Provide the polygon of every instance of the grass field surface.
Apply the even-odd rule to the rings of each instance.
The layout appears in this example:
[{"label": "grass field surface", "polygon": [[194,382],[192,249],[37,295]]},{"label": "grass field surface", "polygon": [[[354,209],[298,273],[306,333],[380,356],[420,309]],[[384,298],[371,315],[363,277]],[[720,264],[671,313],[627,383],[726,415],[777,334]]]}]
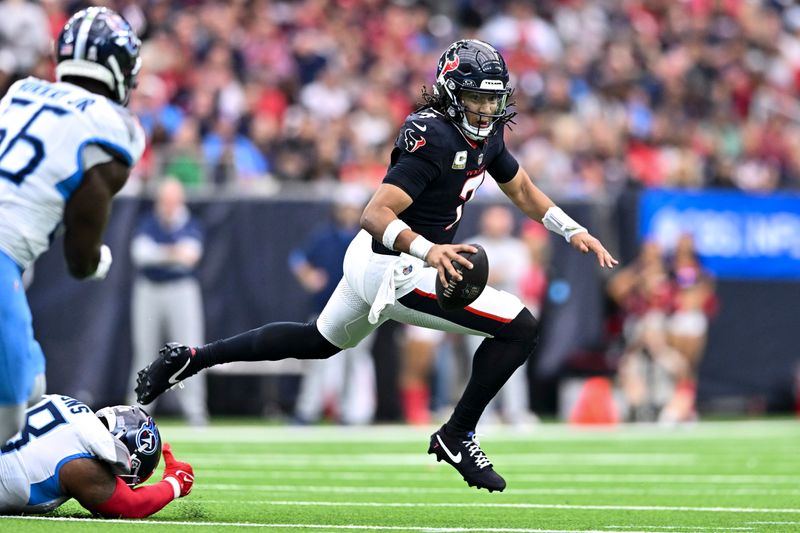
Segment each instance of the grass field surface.
[{"label": "grass field surface", "polygon": [[148,519],[135,521],[94,519],[72,501],[47,516],[0,517],[0,532],[55,531],[96,532],[149,531],[277,531],[554,532],[577,531],[621,532],[800,532],[800,421],[703,422],[689,427],[624,426],[600,430],[583,430],[557,424],[542,424],[526,434],[500,427],[486,429],[480,443],[509,485],[504,493],[493,493],[468,487],[453,468],[426,454],[429,435],[435,428],[388,426],[365,427],[295,427],[219,424],[200,431],[169,423],[159,424],[163,439],[172,443],[177,458],[192,462],[197,479],[192,493]]}]

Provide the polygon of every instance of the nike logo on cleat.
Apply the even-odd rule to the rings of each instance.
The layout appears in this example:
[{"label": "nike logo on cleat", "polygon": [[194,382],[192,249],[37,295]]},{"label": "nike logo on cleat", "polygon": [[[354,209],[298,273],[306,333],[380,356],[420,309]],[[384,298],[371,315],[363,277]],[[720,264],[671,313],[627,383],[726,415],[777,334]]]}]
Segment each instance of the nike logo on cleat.
[{"label": "nike logo on cleat", "polygon": [[191,361],[191,359],[187,358],[187,359],[183,366],[177,371],[168,379],[168,383],[172,385],[175,385],[179,383],[177,376],[181,373],[187,368]]},{"label": "nike logo on cleat", "polygon": [[441,439],[441,438],[437,433],[436,437],[440,445],[447,455],[453,462],[457,464],[461,462],[462,456],[461,452],[455,455],[448,449]]}]

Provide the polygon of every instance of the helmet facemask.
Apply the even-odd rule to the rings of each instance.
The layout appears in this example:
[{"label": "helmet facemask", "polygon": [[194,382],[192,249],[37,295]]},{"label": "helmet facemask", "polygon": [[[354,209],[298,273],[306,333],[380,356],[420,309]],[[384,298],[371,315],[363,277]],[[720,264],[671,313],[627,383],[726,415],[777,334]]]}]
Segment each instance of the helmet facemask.
[{"label": "helmet facemask", "polygon": [[[500,91],[477,91],[469,89],[462,89],[456,96],[455,103],[451,105],[461,117],[460,127],[467,136],[474,140],[482,140],[488,137],[494,129],[495,123],[506,115],[506,109],[510,91],[506,90]],[[489,104],[494,108],[489,112],[482,111],[482,102],[486,99],[494,100]],[[472,105],[469,104],[472,99]]]}]

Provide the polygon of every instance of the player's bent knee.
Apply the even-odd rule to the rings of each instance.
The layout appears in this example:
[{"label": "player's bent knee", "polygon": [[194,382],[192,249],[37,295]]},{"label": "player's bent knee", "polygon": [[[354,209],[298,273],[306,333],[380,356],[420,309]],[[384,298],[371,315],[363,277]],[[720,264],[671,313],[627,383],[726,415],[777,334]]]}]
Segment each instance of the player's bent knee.
[{"label": "player's bent knee", "polygon": [[539,337],[539,324],[537,320],[527,308],[523,308],[517,316],[509,323],[498,331],[494,338],[500,340],[510,342],[522,342],[526,347],[526,357],[532,353],[538,343]]},{"label": "player's bent knee", "polygon": [[313,358],[320,359],[326,359],[338,353],[344,349],[335,345],[326,339],[320,332],[316,322],[313,323],[313,328],[309,328],[308,342],[312,345],[310,345],[309,353],[319,354]]}]

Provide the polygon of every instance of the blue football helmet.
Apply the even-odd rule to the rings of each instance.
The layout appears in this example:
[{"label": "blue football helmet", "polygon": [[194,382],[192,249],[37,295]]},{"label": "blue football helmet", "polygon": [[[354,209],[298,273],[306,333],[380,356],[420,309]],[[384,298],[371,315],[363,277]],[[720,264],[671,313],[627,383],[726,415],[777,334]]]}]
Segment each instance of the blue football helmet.
[{"label": "blue football helmet", "polygon": [[[509,84],[509,74],[505,61],[499,52],[489,44],[475,39],[458,40],[450,45],[441,56],[438,63],[435,83],[433,89],[436,96],[444,99],[445,111],[449,119],[469,137],[478,141],[488,137],[497,121],[506,117],[508,100],[513,91]],[[471,125],[467,119],[460,95],[465,90],[498,96],[498,107],[495,113],[483,117],[490,119],[489,127],[479,128]]]},{"label": "blue football helmet", "polygon": [[96,415],[115,438],[122,442],[130,454],[130,474],[119,475],[129,486],[133,487],[145,481],[150,477],[160,461],[161,451],[161,437],[155,423],[146,411],[140,407],[120,405],[112,407],[106,407],[97,411]]},{"label": "blue football helmet", "polygon": [[113,10],[103,7],[91,7],[80,11],[71,17],[62,30],[56,43],[56,77],[59,82],[65,77],[74,77],[87,78],[99,81],[106,85],[112,92],[114,101],[125,106],[130,98],[130,92],[136,85],[136,78],[141,66],[140,50],[141,42],[128,22]]}]

